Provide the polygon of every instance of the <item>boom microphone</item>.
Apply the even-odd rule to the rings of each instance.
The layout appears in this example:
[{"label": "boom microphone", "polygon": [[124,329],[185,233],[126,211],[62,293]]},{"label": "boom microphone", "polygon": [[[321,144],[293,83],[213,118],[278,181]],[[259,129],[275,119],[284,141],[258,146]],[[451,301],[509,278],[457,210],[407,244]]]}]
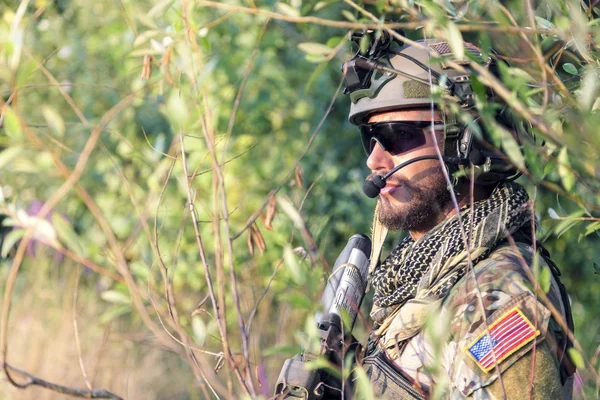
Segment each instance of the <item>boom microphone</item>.
[{"label": "boom microphone", "polygon": [[[373,198],[377,197],[382,189],[386,186],[386,180],[396,172],[401,169],[415,162],[428,159],[434,159],[439,160],[439,156],[432,155],[430,156],[419,156],[398,165],[393,168],[384,175],[376,175],[370,180],[365,181],[363,185],[363,191],[368,197]],[[442,160],[446,163],[459,165],[465,163],[466,159],[459,157],[442,157]]]}]

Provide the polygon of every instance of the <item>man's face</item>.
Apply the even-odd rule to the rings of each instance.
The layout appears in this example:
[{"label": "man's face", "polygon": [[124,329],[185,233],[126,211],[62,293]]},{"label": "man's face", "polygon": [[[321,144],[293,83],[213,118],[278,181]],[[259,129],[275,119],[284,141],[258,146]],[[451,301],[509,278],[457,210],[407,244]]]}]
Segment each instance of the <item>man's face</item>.
[{"label": "man's face", "polygon": [[[392,230],[404,230],[425,232],[433,227],[443,219],[444,209],[450,200],[450,196],[440,161],[432,159],[419,161],[402,168],[386,180],[386,185],[379,194],[379,220],[388,228]],[[417,137],[411,138],[403,137],[398,139],[407,141],[406,146],[399,146],[403,149],[396,155],[384,150],[376,142],[371,153],[367,160],[367,165],[371,170],[373,175],[383,175],[389,171],[395,166],[419,156],[437,155],[433,135],[437,135],[437,140],[440,145],[443,141],[443,132],[434,133],[429,129],[424,129]],[[380,113],[373,115],[369,118],[369,123],[388,121],[404,121],[408,122],[431,121],[431,110],[400,110]],[[433,114],[436,125],[442,123],[441,115],[437,111]]]}]

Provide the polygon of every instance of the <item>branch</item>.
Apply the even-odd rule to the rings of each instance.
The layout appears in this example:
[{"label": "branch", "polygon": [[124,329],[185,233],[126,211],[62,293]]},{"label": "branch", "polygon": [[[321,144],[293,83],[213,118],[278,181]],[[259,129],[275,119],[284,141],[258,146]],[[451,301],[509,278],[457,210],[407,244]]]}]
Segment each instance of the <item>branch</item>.
[{"label": "branch", "polygon": [[53,391],[59,393],[81,398],[96,399],[108,399],[123,400],[122,398],[104,389],[88,390],[69,387],[52,383],[36,377],[28,373],[13,367],[5,363],[4,362],[3,367],[7,372],[10,371],[19,375],[27,379],[26,383],[18,383],[14,381],[11,375],[7,374],[8,377],[12,384],[22,389],[24,389],[30,386],[39,386]]},{"label": "branch", "polygon": [[231,238],[232,241],[240,237],[255,221],[257,219],[268,204],[272,196],[275,196],[281,189],[298,166],[308,151],[317,135],[320,131],[326,119],[332,110],[335,101],[341,89],[344,80],[342,79],[336,90],[326,111],[319,123],[313,132],[308,142],[303,151],[298,158],[291,169],[288,172],[284,178],[277,187],[271,192],[266,200],[263,204],[251,217],[243,229],[241,230]]},{"label": "branch", "polygon": [[186,192],[188,199],[188,207],[192,218],[196,242],[198,247],[208,289],[213,309],[215,310],[216,319],[220,335],[223,341],[224,353],[234,370],[239,381],[248,396],[250,393],[245,383],[243,376],[235,364],[232,354],[228,345],[227,337],[225,332],[226,328],[225,321],[221,319],[211,276],[208,261],[200,232],[198,226],[197,216],[196,215],[190,182],[186,163],[185,148],[182,135],[180,135],[181,157],[181,161],[185,176]]},{"label": "branch", "polygon": [[[364,23],[345,21],[330,20],[317,17],[307,16],[292,16],[281,14],[266,10],[255,8],[243,7],[211,1],[200,1],[197,5],[213,8],[254,15],[266,16],[266,17],[297,24],[312,24],[337,28],[358,30],[371,29],[399,29],[415,30],[432,21],[428,20],[421,20],[413,22],[403,22],[385,23],[375,22],[370,24]],[[537,34],[544,34],[549,35],[561,33],[556,29],[532,29],[528,27],[523,27],[491,25],[487,24],[473,25],[464,25],[456,24],[461,31],[471,31],[475,32],[480,31],[494,32],[517,33],[521,32],[532,35]]]}]

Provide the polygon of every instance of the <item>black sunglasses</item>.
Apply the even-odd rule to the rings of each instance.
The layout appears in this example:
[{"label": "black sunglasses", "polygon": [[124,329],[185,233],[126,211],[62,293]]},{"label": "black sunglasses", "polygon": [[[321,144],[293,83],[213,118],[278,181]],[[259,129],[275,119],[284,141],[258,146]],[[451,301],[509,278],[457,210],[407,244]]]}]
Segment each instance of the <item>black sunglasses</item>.
[{"label": "black sunglasses", "polygon": [[[381,122],[364,124],[359,125],[362,143],[367,155],[371,154],[376,143],[377,143],[386,151],[393,155],[396,155],[410,150],[422,145],[427,141],[423,131],[432,126],[431,121],[416,121],[412,122],[400,121],[385,121]],[[433,129],[438,131],[444,128],[443,124],[434,122]]]}]

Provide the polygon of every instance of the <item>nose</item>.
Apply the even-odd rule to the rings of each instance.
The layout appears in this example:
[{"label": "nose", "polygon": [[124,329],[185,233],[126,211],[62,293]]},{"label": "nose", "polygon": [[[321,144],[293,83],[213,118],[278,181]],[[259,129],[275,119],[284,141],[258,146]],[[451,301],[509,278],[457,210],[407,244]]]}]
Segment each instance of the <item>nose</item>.
[{"label": "nose", "polygon": [[390,170],[394,167],[394,163],[391,154],[382,148],[379,143],[376,143],[373,149],[366,162],[367,167],[373,172],[381,174],[386,172]]}]

